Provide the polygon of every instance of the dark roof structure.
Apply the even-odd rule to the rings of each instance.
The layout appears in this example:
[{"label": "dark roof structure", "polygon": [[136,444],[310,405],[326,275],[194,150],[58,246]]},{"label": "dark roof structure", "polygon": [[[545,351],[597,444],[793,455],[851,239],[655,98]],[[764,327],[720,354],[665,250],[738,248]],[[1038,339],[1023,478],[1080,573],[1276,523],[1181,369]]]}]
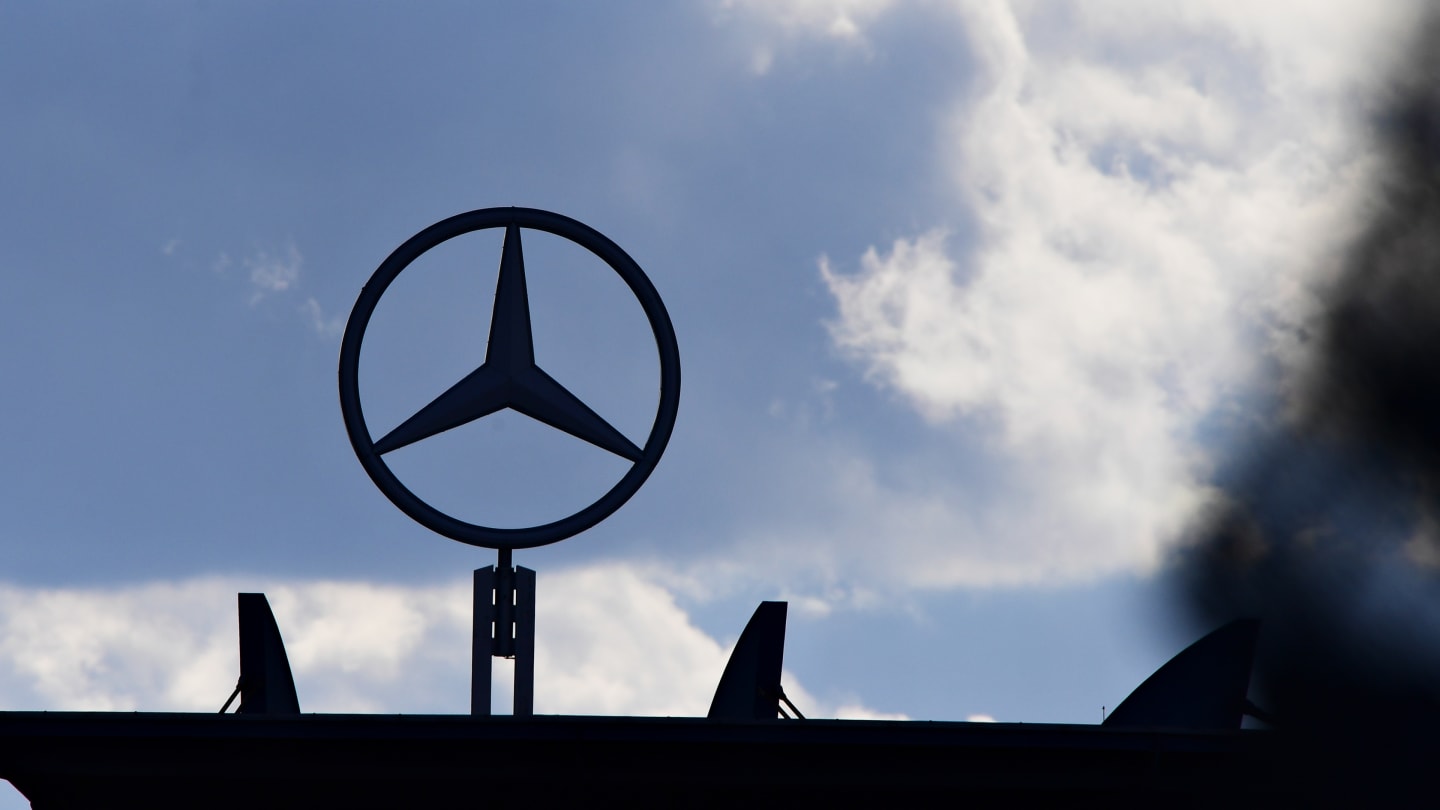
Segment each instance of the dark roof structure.
[{"label": "dark roof structure", "polygon": [[719,721],[702,718],[317,715],[282,716],[149,713],[54,713],[0,712],[0,772],[38,808],[251,808],[509,806],[737,806],[758,802],[799,806],[914,806],[932,800],[1105,807],[1274,806],[1283,795],[1266,755],[1266,733],[1112,728],[1099,726],[836,720]]},{"label": "dark roof structure", "polygon": [[[1160,669],[1101,726],[1040,724],[804,719],[786,705],[781,681],[786,605],[763,602],[732,652],[707,718],[641,717],[301,714],[277,625],[262,594],[240,594],[241,700],[236,713],[0,712],[0,772],[38,808],[227,808],[517,806],[741,806],[745,803],[842,806],[1020,802],[1075,807],[1271,806],[1294,797],[1270,732],[1238,728],[1249,677],[1206,679],[1204,674],[1248,668],[1255,636],[1252,622],[1229,625],[1197,643]],[[1224,711],[1186,712],[1192,706],[1222,707]]]}]

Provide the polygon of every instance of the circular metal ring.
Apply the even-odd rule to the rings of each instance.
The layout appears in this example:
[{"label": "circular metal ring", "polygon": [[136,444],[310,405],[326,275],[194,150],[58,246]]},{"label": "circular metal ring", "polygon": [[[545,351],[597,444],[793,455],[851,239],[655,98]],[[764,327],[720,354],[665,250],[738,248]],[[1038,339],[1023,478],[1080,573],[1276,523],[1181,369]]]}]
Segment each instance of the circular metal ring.
[{"label": "circular metal ring", "polygon": [[[453,216],[423,230],[402,244],[379,267],[359,294],[343,335],[339,364],[339,397],[346,430],[360,463],[377,487],[408,516],[439,534],[467,544],[497,549],[530,548],[560,541],[584,531],[611,515],[636,492],[654,469],[669,440],[678,409],[680,374],[678,347],[672,325],[661,298],[638,264],[610,239],[581,222],[545,210],[499,206]],[[528,528],[502,529],[477,525],[446,515],[420,499],[401,483],[381,457],[365,422],[358,389],[359,356],[365,330],[382,295],[398,275],[422,254],[450,239],[475,231],[512,226],[551,233],[584,247],[608,264],[626,283],[641,305],[651,325],[659,353],[661,385],[656,417],[638,459],[612,488],[589,506],[560,520]]]}]

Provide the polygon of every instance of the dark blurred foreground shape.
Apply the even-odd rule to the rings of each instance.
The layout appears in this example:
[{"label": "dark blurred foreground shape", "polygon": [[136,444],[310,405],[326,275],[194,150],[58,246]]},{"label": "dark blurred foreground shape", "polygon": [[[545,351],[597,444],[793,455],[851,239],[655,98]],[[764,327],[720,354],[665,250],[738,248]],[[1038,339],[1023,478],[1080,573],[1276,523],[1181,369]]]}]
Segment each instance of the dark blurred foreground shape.
[{"label": "dark blurred foreground shape", "polygon": [[1196,521],[1192,537],[1178,549],[1175,568],[1184,606],[1204,625],[1243,615],[1263,619],[1265,630],[1255,658],[1256,694],[1283,735],[1279,753],[1310,801],[1351,806],[1435,806],[1435,774],[1440,757],[1440,9],[1431,3],[1383,91],[1371,101],[1375,167],[1355,212],[1356,234],[1321,293],[1319,312],[1294,341],[1307,349],[1301,367],[1276,394],[1276,415],[1231,460],[1217,485],[1224,495]]},{"label": "dark blurred foreground shape", "polygon": [[648,717],[302,714],[278,627],[262,594],[241,594],[241,705],[236,713],[0,712],[0,773],[40,808],[379,808],[469,806],[777,806],[902,806],[969,803],[1101,807],[1274,806],[1290,799],[1285,774],[1276,769],[1272,732],[1240,729],[1255,635],[1254,623],[1231,624],[1191,646],[1144,683],[1102,726],[1037,724],[803,719],[781,687],[786,603],[762,602],[744,631],[721,677],[707,717]]}]

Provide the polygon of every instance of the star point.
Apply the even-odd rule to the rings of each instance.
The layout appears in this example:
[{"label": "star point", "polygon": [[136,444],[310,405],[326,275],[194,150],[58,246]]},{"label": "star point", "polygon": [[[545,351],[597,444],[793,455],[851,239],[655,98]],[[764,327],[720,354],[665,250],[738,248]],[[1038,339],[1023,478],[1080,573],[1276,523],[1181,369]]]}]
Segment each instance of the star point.
[{"label": "star point", "polygon": [[519,226],[507,225],[485,358],[480,366],[372,445],[376,453],[382,455],[507,408],[514,410],[631,461],[640,461],[643,451],[536,364]]}]

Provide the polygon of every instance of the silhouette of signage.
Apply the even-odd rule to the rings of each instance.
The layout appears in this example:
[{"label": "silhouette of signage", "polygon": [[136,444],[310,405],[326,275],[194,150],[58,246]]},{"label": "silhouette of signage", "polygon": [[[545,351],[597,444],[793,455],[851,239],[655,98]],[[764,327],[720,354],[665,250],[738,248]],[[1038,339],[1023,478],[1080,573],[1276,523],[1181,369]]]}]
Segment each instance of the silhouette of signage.
[{"label": "silhouette of signage", "polygon": [[[1176,655],[1095,726],[1038,724],[805,719],[781,685],[787,607],[783,602],[762,602],[734,646],[705,717],[534,717],[535,571],[513,565],[513,550],[558,542],[594,525],[618,509],[652,473],[673,429],[679,394],[678,352],[671,322],[653,286],[630,256],[592,228],[557,214],[526,208],[489,208],[446,219],[410,238],[381,264],[359,296],[343,338],[339,371],[341,405],[347,432],[364,469],[398,508],[435,532],[469,544],[497,549],[497,565],[474,570],[471,717],[412,715],[304,715],[278,625],[263,594],[239,594],[240,678],[219,713],[0,712],[0,772],[38,806],[189,808],[202,796],[205,807],[378,807],[458,805],[482,796],[499,805],[570,806],[621,795],[628,806],[818,804],[1040,803],[1138,807],[1223,803],[1265,807],[1323,803],[1344,780],[1313,782],[1316,752],[1330,759],[1322,771],[1369,775],[1374,755],[1347,769],[1325,748],[1308,749],[1285,737],[1241,730],[1244,716],[1275,719],[1247,699],[1259,625],[1246,619],[1225,625]],[[385,455],[508,408],[626,459],[632,466],[598,501],[565,519],[524,529],[497,529],[457,520],[418,499],[391,473]],[[505,228],[486,354],[472,371],[377,439],[366,424],[357,389],[362,338],[377,303],[397,276],[423,254],[452,238],[490,228]],[[660,359],[661,389],[655,420],[642,445],[618,430],[547,373],[534,351],[522,240],[524,230],[548,232],[577,243],[607,263],[629,285],[650,321]],[[497,657],[514,659],[513,716],[491,721],[492,662]],[[1391,779],[1382,797],[1404,795],[1411,784]],[[225,714],[238,696],[243,720]]]},{"label": "silhouette of signage", "polygon": [[[509,207],[482,209],[454,216],[423,230],[396,249],[377,269],[357,299],[343,338],[339,369],[340,400],[346,429],[360,463],[381,491],[407,515],[439,534],[464,543],[496,549],[530,548],[563,540],[588,529],[613,513],[639,489],[658,463],[671,434],[678,407],[680,376],[678,349],[672,324],[657,291],[636,262],[610,239],[576,220],[538,209]],[[377,303],[393,280],[421,255],[451,238],[490,228],[506,229],[487,348],[483,361],[471,372],[396,427],[375,439],[366,423],[358,392],[358,364],[364,333]],[[502,529],[473,524],[441,512],[419,498],[400,482],[385,461],[386,454],[508,408],[631,461],[631,467],[614,486],[588,507],[551,523],[525,528]],[[636,444],[543,370],[541,359],[534,354],[521,231],[545,231],[579,244],[604,261],[622,278],[642,306],[654,334],[660,361],[660,396],[654,423],[642,446]]]}]

